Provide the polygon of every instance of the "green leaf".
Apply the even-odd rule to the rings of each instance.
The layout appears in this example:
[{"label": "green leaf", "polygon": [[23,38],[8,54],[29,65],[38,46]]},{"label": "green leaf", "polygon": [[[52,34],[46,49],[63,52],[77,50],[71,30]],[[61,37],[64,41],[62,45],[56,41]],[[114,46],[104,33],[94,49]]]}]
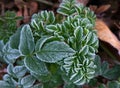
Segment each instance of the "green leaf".
[{"label": "green leaf", "polygon": [[30,71],[37,74],[41,75],[45,75],[49,73],[45,64],[45,63],[42,62],[35,57],[25,57],[24,62],[26,68]]},{"label": "green leaf", "polygon": [[19,51],[20,49],[21,54],[25,55],[29,55],[33,53],[34,49],[35,46],[34,41],[33,35],[31,29],[29,25],[24,25],[21,31],[20,38]]},{"label": "green leaf", "polygon": [[63,15],[67,15],[67,16],[71,15],[75,13],[75,9],[74,8],[76,2],[74,1],[76,0],[63,0],[58,9],[57,12]]},{"label": "green leaf", "polygon": [[92,78],[88,84],[90,87],[95,87],[97,83],[97,79],[95,78],[93,78],[93,80]]},{"label": "green leaf", "polygon": [[36,53],[36,55],[38,58],[39,59],[42,61],[50,63],[54,63],[59,61],[63,59],[64,58],[71,56],[75,54],[75,51],[69,47],[66,43],[57,41],[55,41],[45,44],[41,50],[38,50],[40,51]]},{"label": "green leaf", "polygon": [[77,4],[76,3],[75,8],[77,12],[82,18],[86,18],[90,20],[90,23],[94,24],[95,23],[95,19],[96,17],[93,11],[92,11],[88,8],[86,6],[85,8],[83,4]]},{"label": "green leaf", "polygon": [[18,49],[19,44],[20,40],[20,37],[21,27],[19,28],[18,29],[15,34],[13,34],[10,38],[10,47],[14,49]]},{"label": "green leaf", "polygon": [[0,52],[1,52],[4,46],[4,43],[1,39],[0,41]]},{"label": "green leaf", "polygon": [[32,17],[32,21],[33,19],[36,20],[37,24],[38,23],[41,21],[46,24],[53,24],[55,21],[55,17],[53,11],[49,11],[45,10],[38,13],[39,14],[34,14]]},{"label": "green leaf", "polygon": [[101,84],[97,87],[100,88],[105,88],[107,87],[103,84]]},{"label": "green leaf", "polygon": [[19,78],[20,78],[26,74],[27,70],[24,66],[15,66],[13,69],[13,71],[18,79]]},{"label": "green leaf", "polygon": [[12,85],[11,85],[8,83],[4,81],[0,81],[0,88],[16,88]]},{"label": "green leaf", "polygon": [[78,85],[82,85],[86,83],[86,78],[84,78],[84,74],[80,72],[78,72],[73,74],[72,74],[70,78],[71,82],[72,80],[74,84]]},{"label": "green leaf", "polygon": [[47,40],[49,38],[43,37],[39,39],[36,44],[35,49],[36,52],[40,51],[43,46]]},{"label": "green leaf", "polygon": [[8,74],[6,74],[3,76],[3,80],[7,82],[10,82],[12,77]]},{"label": "green leaf", "polygon": [[[98,39],[95,33],[89,33],[88,36],[88,40],[87,44],[88,44],[94,46],[94,43],[97,41],[98,41]],[[93,44],[93,45],[92,45],[92,44]]]},{"label": "green leaf", "polygon": [[76,85],[72,84],[65,84],[63,88],[76,88]]},{"label": "green leaf", "polygon": [[40,38],[37,42],[35,47],[35,51],[38,52],[42,49],[45,44],[53,41],[58,41],[56,40],[60,41],[61,39],[59,37],[53,36],[48,37],[50,36],[44,36]]},{"label": "green leaf", "polygon": [[103,74],[103,78],[104,77],[108,79],[112,80],[116,79],[120,77],[120,66],[118,65],[114,66],[114,67],[109,69],[108,71],[107,69],[107,72]]},{"label": "green leaf", "polygon": [[5,53],[8,53],[4,55],[6,55],[6,58],[11,59],[17,59],[20,55],[19,50],[14,49],[10,49]]},{"label": "green leaf", "polygon": [[10,46],[10,42],[6,43],[6,44],[3,49],[4,56],[4,60],[8,63],[14,63],[15,62],[15,58],[16,60],[20,55],[20,54],[19,50],[15,49],[12,49]]},{"label": "green leaf", "polygon": [[51,78],[51,74],[46,73],[41,75],[41,74],[31,72],[31,76],[32,75],[40,82],[48,82]]},{"label": "green leaf", "polygon": [[[56,72],[53,73],[51,70],[51,77],[49,82],[46,82],[50,85],[48,86],[55,86],[50,88],[52,88],[57,87],[64,83],[62,78],[61,77],[61,73],[60,75],[61,70],[60,69],[58,70],[57,68]],[[52,67],[51,69],[53,70]]]},{"label": "green leaf", "polygon": [[15,86],[18,84],[16,80],[14,79],[12,75],[5,74],[3,77],[3,80],[9,83],[10,85]]},{"label": "green leaf", "polygon": [[49,11],[49,15],[48,20],[50,24],[55,22],[55,17],[53,12],[51,11]]},{"label": "green leaf", "polygon": [[95,64],[97,67],[95,70],[95,76],[98,76],[102,74],[101,65],[101,60],[99,56],[97,55],[96,54],[95,61],[94,60]]},{"label": "green leaf", "polygon": [[7,67],[7,73],[12,76],[15,77],[15,75],[13,71],[13,67],[14,68],[12,64],[9,64]]},{"label": "green leaf", "polygon": [[32,87],[30,88],[43,88],[43,85],[41,84],[37,84]]},{"label": "green leaf", "polygon": [[32,75],[29,75],[25,76],[25,77],[21,79],[21,85],[23,85],[23,88],[28,88],[32,86],[33,86],[34,82],[35,84],[35,79]]},{"label": "green leaf", "polygon": [[50,80],[48,82],[44,83],[44,88],[55,88],[62,85],[60,84],[63,84],[63,81],[60,74],[60,71],[55,72],[57,73],[52,74]]},{"label": "green leaf", "polygon": [[[95,69],[96,65],[94,65],[94,62],[89,60],[90,59],[86,59],[83,57],[79,56],[75,56],[73,57],[69,57],[64,59],[64,63],[63,68],[65,69],[66,73],[67,76],[68,74],[70,79],[74,84],[78,85],[82,85],[87,82],[89,82],[90,79],[94,77]],[[85,70],[86,69],[88,70]]]},{"label": "green leaf", "polygon": [[35,19],[34,18],[31,22],[31,26],[37,30],[40,30],[40,28],[37,23]]},{"label": "green leaf", "polygon": [[120,88],[120,83],[117,81],[112,81],[108,82],[107,86],[109,87],[107,88]]},{"label": "green leaf", "polygon": [[47,31],[52,32],[58,31],[57,30],[57,29],[56,25],[47,25],[46,28]]},{"label": "green leaf", "polygon": [[86,45],[79,51],[80,55],[84,55],[83,56],[89,53],[89,48],[87,47],[90,47]]},{"label": "green leaf", "polygon": [[83,27],[87,25],[88,24],[90,24],[90,20],[88,18],[84,18],[81,20],[81,24]]},{"label": "green leaf", "polygon": [[100,75],[108,79],[113,80],[118,78],[119,77],[120,77],[119,73],[120,75],[120,69],[119,71],[120,67],[119,65],[115,65],[114,67],[110,68],[109,69],[109,64],[108,63],[104,61],[105,62],[101,63],[100,57],[96,56],[95,61],[95,63],[97,66],[95,74],[96,76]]},{"label": "green leaf", "polygon": [[82,39],[83,33],[83,28],[79,26],[80,27],[77,27],[74,31],[74,35],[79,43]]},{"label": "green leaf", "polygon": [[4,61],[3,56],[4,56],[3,51],[4,44],[2,40],[0,42],[0,61],[3,62]]},{"label": "green leaf", "polygon": [[101,73],[102,76],[107,73],[105,72],[108,72],[109,68],[109,66],[108,62],[104,61],[101,65],[101,66],[102,75]]}]

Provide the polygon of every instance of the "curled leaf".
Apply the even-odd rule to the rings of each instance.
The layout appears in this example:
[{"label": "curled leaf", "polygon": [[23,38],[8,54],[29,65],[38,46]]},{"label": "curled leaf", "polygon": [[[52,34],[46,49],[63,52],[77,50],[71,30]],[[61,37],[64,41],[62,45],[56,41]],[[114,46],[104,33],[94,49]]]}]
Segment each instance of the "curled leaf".
[{"label": "curled leaf", "polygon": [[103,41],[108,43],[118,50],[120,56],[120,42],[114,34],[113,34],[105,23],[106,22],[101,21],[103,20],[97,19],[96,22],[95,28],[97,31],[98,37]]}]

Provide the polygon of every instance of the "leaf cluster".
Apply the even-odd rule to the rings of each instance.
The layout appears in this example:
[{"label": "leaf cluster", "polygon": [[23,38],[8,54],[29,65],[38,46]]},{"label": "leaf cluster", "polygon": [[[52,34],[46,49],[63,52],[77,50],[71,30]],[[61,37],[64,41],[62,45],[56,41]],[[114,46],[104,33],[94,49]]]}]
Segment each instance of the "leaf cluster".
[{"label": "leaf cluster", "polygon": [[[57,11],[63,17],[62,21],[58,22],[56,20],[55,14],[51,11],[42,11],[38,13],[33,15],[29,24],[25,24],[25,25],[17,29],[17,30],[10,38],[7,43],[4,43],[1,39],[0,44],[0,61],[6,62],[8,65],[7,70],[7,74],[4,75],[3,80],[0,81],[1,88],[51,88],[55,88],[62,85],[66,88],[79,88],[83,85],[88,83],[92,83],[92,80],[98,76],[102,76],[111,80],[116,79],[120,76],[118,75],[112,75],[111,77],[111,74],[119,72],[116,70],[120,67],[118,66],[114,67],[113,69],[109,69],[108,67],[108,63],[104,62],[105,63],[99,63],[101,62],[99,58],[96,54],[98,51],[99,43],[98,38],[96,34],[96,31],[94,31],[95,17],[94,13],[87,8],[82,5],[75,2],[75,0],[63,0],[63,1]],[[113,82],[113,84],[117,83],[118,82]],[[107,69],[106,71],[104,70]]]},{"label": "leaf cluster", "polygon": [[6,11],[4,15],[2,16],[0,16],[0,40],[4,40],[4,42],[7,42],[10,36],[15,33],[15,32],[17,28],[16,24],[17,26],[17,20],[23,19],[21,18],[23,17],[17,17],[15,12],[11,11]]}]

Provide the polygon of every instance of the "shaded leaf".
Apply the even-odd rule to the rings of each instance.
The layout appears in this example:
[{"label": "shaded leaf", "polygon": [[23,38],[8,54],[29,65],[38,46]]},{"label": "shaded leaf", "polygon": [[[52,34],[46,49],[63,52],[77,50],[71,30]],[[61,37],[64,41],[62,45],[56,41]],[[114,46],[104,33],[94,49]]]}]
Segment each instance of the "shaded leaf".
[{"label": "shaded leaf", "polygon": [[0,88],[16,88],[12,85],[11,85],[4,81],[0,81]]},{"label": "shaded leaf", "polygon": [[6,54],[7,52],[6,57],[9,59],[17,59],[20,55],[19,50],[13,49],[9,49],[8,53],[7,51]]},{"label": "shaded leaf", "polygon": [[116,79],[120,77],[120,69],[119,71],[120,67],[119,65],[117,65],[107,71],[105,74],[103,74],[104,77],[111,80]]},{"label": "shaded leaf", "polygon": [[100,88],[105,88],[107,87],[103,84],[101,84],[97,87]]},{"label": "shaded leaf", "polygon": [[1,62],[4,61],[3,56],[3,49],[4,45],[3,41],[0,41],[0,60]]},{"label": "shaded leaf", "polygon": [[1,39],[0,42],[0,51],[2,51],[3,46],[4,48],[4,43]]},{"label": "shaded leaf", "polygon": [[15,66],[13,69],[13,71],[17,77],[18,78],[20,78],[26,74],[27,70],[24,66]]},{"label": "shaded leaf", "polygon": [[51,78],[51,74],[46,73],[48,74],[41,74],[43,75],[40,74],[31,72],[31,76],[32,74],[39,82],[43,81],[41,82],[48,82]]},{"label": "shaded leaf", "polygon": [[98,8],[97,8],[95,12],[98,14],[102,13],[108,10],[111,6],[110,4],[106,5],[103,5]]},{"label": "shaded leaf", "polygon": [[10,44],[11,48],[16,49],[18,49],[19,44],[20,40],[20,36],[21,28],[18,28],[18,29],[15,34],[13,34],[10,38]]},{"label": "shaded leaf", "polygon": [[41,84],[37,84],[32,87],[30,88],[43,88],[43,85]]},{"label": "shaded leaf", "polygon": [[21,79],[21,83],[23,86],[23,88],[28,88],[32,86],[33,86],[34,82],[35,82],[35,78],[31,75],[29,75],[25,76],[25,77]]},{"label": "shaded leaf", "polygon": [[25,57],[24,62],[25,65],[27,69],[34,73],[41,75],[45,75],[48,74],[48,71],[46,66],[45,63],[42,62],[35,57]]},{"label": "shaded leaf", "polygon": [[8,63],[14,63],[14,62],[20,55],[20,54],[19,50],[15,49],[12,49],[10,46],[10,42],[6,43],[6,44],[3,49],[4,56],[4,60]]},{"label": "shaded leaf", "polygon": [[17,85],[17,81],[10,75],[6,74],[3,76],[3,80],[9,83],[10,85],[15,86]]},{"label": "shaded leaf", "polygon": [[104,76],[104,74],[106,74],[109,70],[109,66],[108,62],[105,61],[102,63],[99,56],[96,56],[95,61],[96,66],[97,66],[95,74],[97,76],[102,75],[100,76]]},{"label": "shaded leaf", "polygon": [[12,76],[15,77],[15,75],[13,71],[13,67],[14,68],[12,64],[9,64],[7,67],[7,73]]},{"label": "shaded leaf", "polygon": [[108,82],[107,86],[109,87],[107,88],[120,88],[120,83],[117,81],[110,81],[112,82]]},{"label": "shaded leaf", "polygon": [[65,84],[63,88],[75,88],[77,87],[73,84]]}]

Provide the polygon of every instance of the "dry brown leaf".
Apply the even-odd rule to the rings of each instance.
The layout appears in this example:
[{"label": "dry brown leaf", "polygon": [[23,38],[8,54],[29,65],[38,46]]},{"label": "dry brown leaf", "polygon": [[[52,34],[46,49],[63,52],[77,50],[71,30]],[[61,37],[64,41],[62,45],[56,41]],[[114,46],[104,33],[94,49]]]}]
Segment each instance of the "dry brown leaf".
[{"label": "dry brown leaf", "polygon": [[97,10],[97,6],[95,5],[90,5],[89,8],[93,11],[95,12]]},{"label": "dry brown leaf", "polygon": [[102,13],[108,10],[111,6],[112,5],[107,4],[109,5],[103,5],[101,6],[95,11],[97,14]]},{"label": "dry brown leaf", "polygon": [[23,0],[16,0],[14,1],[16,6],[20,9],[26,4]]},{"label": "dry brown leaf", "polygon": [[36,12],[38,11],[38,3],[35,1],[24,2],[23,0],[15,0],[15,3],[19,10],[18,9],[17,16],[22,16],[25,18],[21,21],[18,21],[17,24],[17,26],[19,26],[21,22],[26,23],[30,21],[30,16]]},{"label": "dry brown leaf", "polygon": [[85,7],[86,5],[89,1],[90,0],[77,0],[78,3],[82,3]]},{"label": "dry brown leaf", "polygon": [[23,14],[24,18],[23,22],[25,23],[29,22],[30,18],[29,20],[29,12],[27,6],[28,5],[24,5],[24,13]]},{"label": "dry brown leaf", "polygon": [[35,1],[30,1],[28,4],[30,11],[30,16],[38,11],[38,3]]},{"label": "dry brown leaf", "polygon": [[105,23],[105,22],[99,19],[97,19],[96,22],[95,28],[97,31],[97,32],[99,39],[102,39],[100,40],[104,41],[108,43],[118,50],[119,56],[120,54],[120,42],[114,34],[113,34]]}]

